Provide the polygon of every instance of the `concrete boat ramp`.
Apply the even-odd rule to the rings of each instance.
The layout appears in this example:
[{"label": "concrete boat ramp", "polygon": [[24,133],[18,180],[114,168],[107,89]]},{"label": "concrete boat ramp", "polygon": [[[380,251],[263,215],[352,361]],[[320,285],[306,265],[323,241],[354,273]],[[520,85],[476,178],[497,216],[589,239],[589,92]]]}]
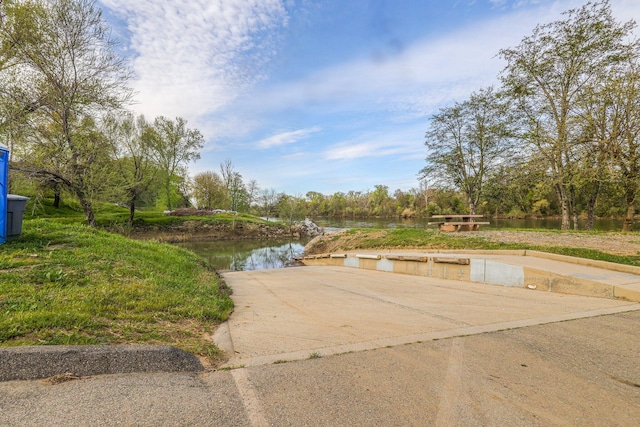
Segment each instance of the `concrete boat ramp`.
[{"label": "concrete boat ramp", "polygon": [[345,353],[557,322],[636,310],[640,307],[640,268],[536,252],[513,251],[493,252],[405,252],[377,251],[313,256],[304,259],[305,267],[271,270],[226,273],[224,277],[234,291],[235,310],[230,319],[216,334],[216,342],[232,356],[226,366],[251,366]]},{"label": "concrete boat ramp", "polygon": [[148,372],[91,376],[55,384],[35,380],[0,382],[0,426],[90,426],[94,425],[179,426],[465,426],[637,425],[640,415],[640,305],[637,298],[640,273],[632,268],[531,254],[501,253],[425,253],[411,251],[332,254],[305,260],[308,266],[288,269],[224,273],[224,278],[233,290],[235,313],[216,331],[216,342],[229,354],[227,369],[199,372]]}]

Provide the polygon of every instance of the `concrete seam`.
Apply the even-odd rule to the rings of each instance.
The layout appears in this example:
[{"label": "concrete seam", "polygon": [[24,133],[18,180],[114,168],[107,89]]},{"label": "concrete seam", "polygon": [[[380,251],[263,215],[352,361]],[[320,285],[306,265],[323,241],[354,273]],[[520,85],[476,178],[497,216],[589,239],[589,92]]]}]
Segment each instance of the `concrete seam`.
[{"label": "concrete seam", "polygon": [[454,338],[451,342],[451,348],[449,357],[447,370],[443,384],[443,388],[437,412],[435,426],[448,426],[455,425],[456,417],[456,405],[459,400],[459,396],[462,380],[462,370],[464,351],[464,340],[460,338]]},{"label": "concrete seam", "polygon": [[264,415],[260,401],[257,397],[256,392],[249,379],[247,373],[247,369],[242,368],[231,371],[232,376],[239,392],[249,420],[252,427],[268,427],[268,424]]}]

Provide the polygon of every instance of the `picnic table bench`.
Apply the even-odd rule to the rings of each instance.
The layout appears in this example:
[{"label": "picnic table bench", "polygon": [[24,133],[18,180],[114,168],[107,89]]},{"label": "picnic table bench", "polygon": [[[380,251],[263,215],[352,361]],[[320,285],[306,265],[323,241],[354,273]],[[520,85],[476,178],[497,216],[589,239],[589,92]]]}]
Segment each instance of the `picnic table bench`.
[{"label": "picnic table bench", "polygon": [[484,215],[476,215],[466,214],[456,215],[449,214],[445,215],[435,215],[430,218],[441,219],[440,221],[428,222],[428,225],[439,225],[439,230],[452,232],[459,231],[474,231],[479,229],[480,225],[487,225],[491,222],[481,222],[475,221],[475,218],[482,218]]}]

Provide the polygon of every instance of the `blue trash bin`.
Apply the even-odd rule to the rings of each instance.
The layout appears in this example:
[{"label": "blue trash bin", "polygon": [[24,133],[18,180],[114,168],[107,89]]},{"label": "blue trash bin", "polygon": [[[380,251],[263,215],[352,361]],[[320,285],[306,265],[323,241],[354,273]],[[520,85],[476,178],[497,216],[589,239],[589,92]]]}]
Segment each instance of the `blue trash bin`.
[{"label": "blue trash bin", "polygon": [[7,233],[7,207],[8,203],[7,198],[8,176],[9,162],[9,148],[1,144],[0,145],[0,244],[6,243]]}]

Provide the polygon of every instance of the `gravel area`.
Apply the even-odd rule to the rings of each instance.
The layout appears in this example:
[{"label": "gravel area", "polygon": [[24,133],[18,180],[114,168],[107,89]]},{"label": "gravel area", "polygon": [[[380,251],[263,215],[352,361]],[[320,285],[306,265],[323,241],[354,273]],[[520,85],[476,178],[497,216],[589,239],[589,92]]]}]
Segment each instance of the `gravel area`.
[{"label": "gravel area", "polygon": [[458,233],[463,237],[480,237],[489,241],[508,243],[517,243],[533,245],[571,247],[593,249],[608,253],[620,255],[635,256],[640,255],[640,234],[636,233],[595,233],[553,232],[531,231],[509,231],[503,230],[499,231],[491,230],[484,231],[480,231],[471,233]]}]

